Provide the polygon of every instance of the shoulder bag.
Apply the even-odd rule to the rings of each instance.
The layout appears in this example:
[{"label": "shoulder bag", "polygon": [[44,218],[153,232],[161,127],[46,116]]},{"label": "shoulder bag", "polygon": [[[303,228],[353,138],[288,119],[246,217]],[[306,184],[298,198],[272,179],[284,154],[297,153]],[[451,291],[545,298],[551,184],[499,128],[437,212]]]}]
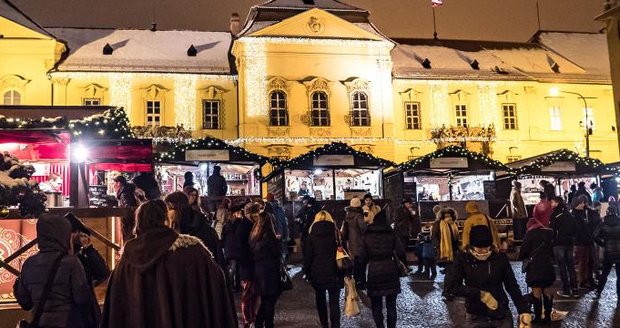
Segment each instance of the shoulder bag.
[{"label": "shoulder bag", "polygon": [[45,304],[49,296],[53,282],[61,262],[62,258],[64,258],[65,254],[61,254],[54,262],[47,279],[42,296],[39,302],[36,307],[32,321],[33,322],[29,322],[23,319],[19,321],[16,328],[35,328],[39,327],[39,321],[44,310]]},{"label": "shoulder bag", "polygon": [[336,263],[338,270],[348,275],[353,269],[353,264],[352,260],[347,252],[343,246],[342,242],[342,238],[339,230],[335,228],[335,234],[337,246],[336,251]]}]

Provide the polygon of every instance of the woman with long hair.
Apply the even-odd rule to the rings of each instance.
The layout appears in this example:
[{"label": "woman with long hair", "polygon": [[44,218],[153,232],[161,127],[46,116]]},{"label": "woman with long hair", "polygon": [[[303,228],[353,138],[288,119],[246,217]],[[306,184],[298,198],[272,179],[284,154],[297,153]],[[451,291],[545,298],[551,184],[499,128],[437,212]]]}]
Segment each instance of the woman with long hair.
[{"label": "woman with long hair", "polygon": [[208,223],[204,215],[199,212],[192,209],[189,203],[188,197],[181,191],[176,191],[166,196],[164,201],[167,206],[167,217],[172,228],[176,231],[183,234],[188,234],[199,238],[213,254],[216,261],[224,270],[226,266],[222,248],[219,244],[217,235],[214,229]]},{"label": "woman with long hair", "polygon": [[380,328],[384,327],[383,304],[384,298],[387,314],[387,328],[395,328],[397,321],[396,300],[398,295],[401,291],[400,284],[400,274],[397,261],[406,261],[405,249],[401,242],[387,222],[385,210],[380,210],[373,218],[372,223],[368,225],[364,235],[364,258],[367,265],[367,279],[366,283],[367,295],[370,297],[373,317],[376,327]]},{"label": "woman with long hair", "polygon": [[226,286],[225,276],[213,260],[211,253],[198,238],[181,234],[168,227],[166,203],[160,200],[152,200],[141,204],[136,211],[135,239],[128,241],[118,264],[109,280],[103,312],[101,327],[127,328],[166,327],[199,327],[228,328],[237,327],[237,320],[232,296]]},{"label": "woman with long hair", "polygon": [[225,197],[220,203],[217,208],[215,217],[214,228],[220,240],[222,239],[222,234],[225,226],[230,219],[230,208],[231,200]]},{"label": "woman with long hair", "polygon": [[274,327],[275,306],[278,298],[281,293],[280,284],[280,263],[281,249],[279,243],[276,238],[273,224],[270,215],[264,212],[260,212],[257,216],[250,234],[249,243],[251,249],[254,262],[255,277],[258,289],[261,299],[261,303],[256,317],[255,328],[270,328]]},{"label": "woman with long hair", "polygon": [[550,324],[552,320],[560,320],[563,318],[559,312],[553,312],[553,297],[554,293],[551,288],[555,281],[555,270],[553,264],[553,251],[554,231],[550,228],[546,227],[543,222],[544,217],[539,213],[534,213],[534,217],[529,220],[527,224],[527,231],[520,250],[519,259],[523,260],[528,259],[529,263],[526,268],[526,281],[528,285],[532,290],[531,297],[531,302],[534,308],[534,323]]},{"label": "woman with long hair", "polygon": [[204,212],[201,206],[201,201],[200,196],[198,191],[195,187],[189,186],[185,186],[187,187],[183,188],[183,192],[188,198],[189,204],[192,209],[199,212],[204,214]]},{"label": "woman with long hair", "polygon": [[[338,270],[336,263],[337,237],[337,230],[333,219],[329,212],[321,209],[316,215],[311,227],[304,251],[304,271],[308,280],[314,289],[316,305],[319,316],[320,322],[323,328],[340,328],[340,291],[344,286],[343,273]],[[328,320],[326,292],[329,294],[329,323]]]},{"label": "woman with long hair", "polygon": [[[458,228],[456,224],[457,217],[455,209],[445,207],[447,208],[440,209],[437,215],[437,218],[433,224],[431,233],[431,237],[437,250],[438,264],[443,267],[447,276],[458,251],[458,245],[459,241]],[[443,295],[446,300],[451,300],[454,296],[449,293],[446,283],[444,287]]]}]

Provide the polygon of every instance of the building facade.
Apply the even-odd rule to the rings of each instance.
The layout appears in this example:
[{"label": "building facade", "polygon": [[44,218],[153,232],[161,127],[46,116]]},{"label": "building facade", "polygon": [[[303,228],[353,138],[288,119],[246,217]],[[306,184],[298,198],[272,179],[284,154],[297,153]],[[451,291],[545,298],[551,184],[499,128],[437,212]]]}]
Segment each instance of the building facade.
[{"label": "building facade", "polygon": [[40,27],[8,2],[0,0],[0,80],[3,105],[110,105],[124,107],[133,126],[182,126],[193,131],[194,137],[211,136],[223,139],[262,155],[290,158],[331,141],[343,141],[356,148],[396,162],[423,155],[445,145],[462,144],[473,150],[482,151],[503,162],[529,157],[560,148],[567,148],[585,154],[585,132],[589,130],[590,156],[609,162],[618,160],[617,122],[605,36],[601,34],[541,32],[525,43],[444,40],[390,39],[374,27],[366,10],[329,0],[316,1],[312,4],[294,0],[274,0],[251,8],[245,23],[240,25],[237,15],[231,18],[231,32],[221,32],[48,28]]}]

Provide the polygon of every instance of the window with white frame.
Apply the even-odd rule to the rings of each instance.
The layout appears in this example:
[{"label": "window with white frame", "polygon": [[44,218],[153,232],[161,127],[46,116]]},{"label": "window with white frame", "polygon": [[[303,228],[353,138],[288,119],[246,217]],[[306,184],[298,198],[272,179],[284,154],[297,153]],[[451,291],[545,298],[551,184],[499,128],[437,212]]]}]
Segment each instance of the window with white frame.
[{"label": "window with white frame", "polygon": [[350,121],[351,126],[370,126],[370,116],[368,106],[368,97],[366,93],[359,91],[355,91],[352,95],[352,102],[351,123]]},{"label": "window with white frame", "polygon": [[220,104],[219,100],[208,99],[210,100],[203,100],[203,129],[221,129],[222,126],[221,121]]},{"label": "window with white frame", "polygon": [[270,104],[269,121],[271,126],[288,126],[288,115],[286,93],[279,90],[270,93]]},{"label": "window with white frame", "polygon": [[455,112],[456,124],[457,126],[466,127],[468,126],[467,115],[467,107],[468,106],[460,104],[462,105],[456,105],[455,108]]},{"label": "window with white frame", "polygon": [[405,102],[405,113],[406,129],[413,130],[417,130],[421,129],[421,123],[420,106],[419,102]]},{"label": "window with white frame", "polygon": [[595,127],[595,121],[593,113],[593,109],[590,107],[583,109],[583,117],[582,122],[587,122],[588,129],[589,128],[594,129]]},{"label": "window with white frame", "polygon": [[311,93],[312,104],[311,111],[311,121],[310,119],[311,126],[329,126],[330,124],[328,97],[326,93],[321,91]]},{"label": "window with white frame", "polygon": [[549,108],[550,122],[550,129],[553,130],[560,130],[562,129],[562,125],[560,107],[558,106],[553,106]]},{"label": "window with white frame", "polygon": [[20,105],[21,103],[21,94],[16,90],[9,90],[5,92],[3,96],[4,100],[4,105]]},{"label": "window with white frame", "polygon": [[517,128],[517,121],[516,104],[508,103],[504,103],[506,104],[502,104],[503,122],[504,129],[509,130],[516,130]]},{"label": "window with white frame", "polygon": [[83,98],[82,105],[85,106],[100,106],[101,104],[101,98]]},{"label": "window with white frame", "polygon": [[156,100],[148,100],[150,101],[146,101],[146,120],[145,124],[148,126],[160,126],[161,124],[161,105],[160,101]]}]

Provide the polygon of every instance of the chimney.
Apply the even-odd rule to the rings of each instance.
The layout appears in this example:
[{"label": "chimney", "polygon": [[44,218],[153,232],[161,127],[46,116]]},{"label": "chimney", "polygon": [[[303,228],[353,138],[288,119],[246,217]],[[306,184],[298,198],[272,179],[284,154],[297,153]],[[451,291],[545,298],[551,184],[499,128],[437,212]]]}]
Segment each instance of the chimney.
[{"label": "chimney", "polygon": [[231,15],[230,22],[230,33],[234,36],[236,36],[241,30],[240,17],[238,13],[234,13]]}]

